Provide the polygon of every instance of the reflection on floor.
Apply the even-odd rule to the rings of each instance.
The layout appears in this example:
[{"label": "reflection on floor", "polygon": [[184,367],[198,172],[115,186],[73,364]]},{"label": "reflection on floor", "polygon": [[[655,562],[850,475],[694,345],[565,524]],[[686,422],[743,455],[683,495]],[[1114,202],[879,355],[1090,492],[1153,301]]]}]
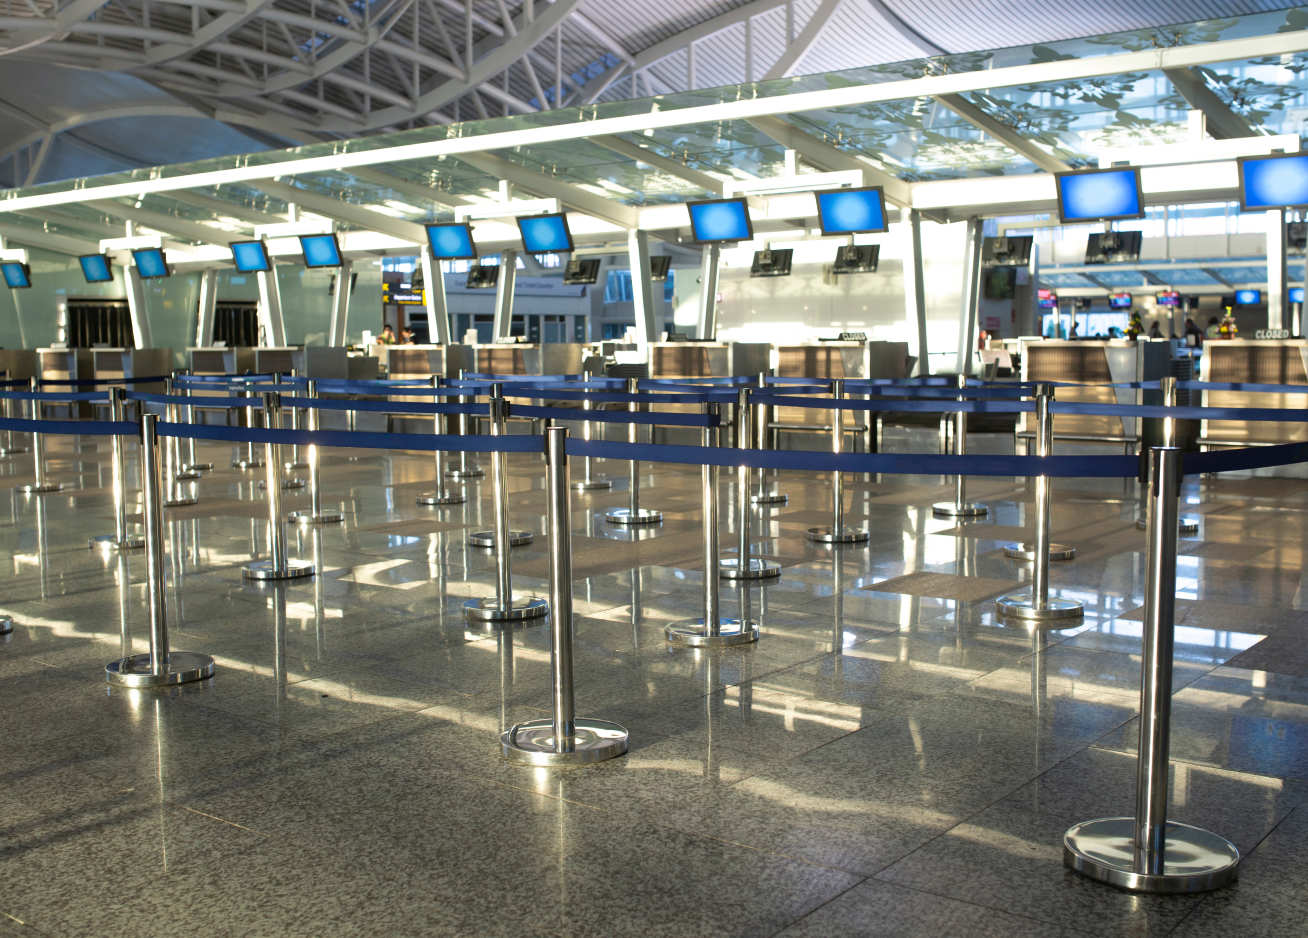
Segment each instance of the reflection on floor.
[{"label": "reflection on floor", "polygon": [[[318,561],[318,577],[271,589],[242,583],[238,566],[266,552],[262,495],[248,476],[220,470],[197,484],[200,502],[167,524],[167,598],[174,648],[213,653],[220,668],[214,681],[158,696],[107,690],[101,669],[126,649],[146,651],[144,559],[88,552],[87,536],[112,530],[107,443],[59,441],[48,468],[67,490],[45,498],[0,495],[0,561],[9,571],[0,606],[18,625],[0,648],[0,707],[8,726],[0,777],[0,935],[417,935],[824,935],[1301,934],[1308,909],[1301,881],[1308,850],[1308,667],[1303,579],[1308,491],[1301,480],[1248,477],[1186,480],[1186,513],[1200,518],[1200,536],[1181,542],[1171,791],[1174,817],[1225,834],[1248,854],[1238,886],[1207,897],[1131,897],[1063,870],[1060,836],[1071,823],[1131,810],[1144,565],[1135,482],[1071,480],[1055,484],[1054,536],[1081,553],[1052,571],[1054,592],[1086,604],[1081,627],[1042,636],[995,622],[992,599],[1029,578],[1001,549],[1030,520],[1030,495],[1020,479],[972,479],[968,496],[991,505],[990,517],[964,526],[931,517],[930,504],[953,493],[938,477],[849,477],[847,522],[871,529],[871,545],[830,551],[802,537],[830,511],[826,480],[782,473],[789,506],[762,510],[752,542],[785,567],[780,581],[745,593],[723,586],[727,614],[744,601],[762,624],[758,645],[714,654],[668,648],[664,625],[702,612],[698,471],[670,466],[644,467],[644,503],[666,512],[662,527],[632,533],[604,523],[603,509],[626,503],[625,490],[574,497],[577,711],[630,727],[629,756],[568,772],[506,766],[496,740],[505,725],[546,715],[549,699],[549,625],[499,635],[468,630],[461,604],[492,592],[493,562],[463,537],[490,524],[489,482],[469,484],[467,505],[429,510],[413,501],[432,476],[429,456],[330,452],[324,474],[326,502],[346,512],[345,525],[289,534],[293,554]],[[544,530],[543,463],[511,456],[513,526]],[[514,552],[519,589],[542,592],[548,575],[544,539]],[[722,480],[723,553],[733,546],[734,491]],[[31,472],[26,456],[0,465],[5,487]],[[895,449],[931,452],[934,440],[897,437]],[[597,469],[625,481],[625,465],[599,463]],[[218,465],[228,464],[221,447],[200,447]],[[999,439],[976,441],[976,451],[1006,449]]]}]

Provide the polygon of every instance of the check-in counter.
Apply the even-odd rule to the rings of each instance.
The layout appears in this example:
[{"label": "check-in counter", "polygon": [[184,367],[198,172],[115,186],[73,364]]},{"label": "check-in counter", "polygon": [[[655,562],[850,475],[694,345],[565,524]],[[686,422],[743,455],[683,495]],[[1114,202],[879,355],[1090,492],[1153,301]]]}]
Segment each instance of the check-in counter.
[{"label": "check-in counter", "polygon": [[[1201,401],[1205,406],[1277,408],[1303,410],[1308,408],[1308,339],[1231,340],[1211,339],[1204,343],[1200,367],[1201,381],[1305,385],[1304,394],[1206,390]],[[1308,424],[1297,422],[1206,420],[1200,424],[1200,447],[1264,445],[1308,441]]]},{"label": "check-in counter", "polygon": [[[854,340],[782,345],[776,345],[777,360],[776,373],[778,377],[825,379],[842,378],[854,380],[883,378],[890,379],[904,379],[908,377],[908,344],[904,342]],[[831,411],[811,408],[786,407],[774,410],[770,428],[779,431],[812,431],[831,432]],[[868,414],[856,411],[844,411],[842,424],[849,431],[861,430],[867,426]]]},{"label": "check-in counter", "polygon": [[476,373],[512,375],[550,375],[579,373],[582,369],[585,345],[578,343],[553,342],[549,343],[498,343],[473,346]]},{"label": "check-in counter", "polygon": [[[1144,403],[1141,390],[1137,388],[1094,386],[1155,381],[1170,374],[1170,343],[1167,339],[1073,340],[1031,339],[1022,343],[1021,379],[1028,382],[1065,382],[1084,387],[1057,387],[1057,401],[1133,405]],[[1140,439],[1139,419],[1132,417],[1063,414],[1056,417],[1053,424],[1055,440],[1120,443],[1127,453],[1133,452]],[[1035,422],[1033,413],[1023,413],[1017,425],[1018,452],[1023,452],[1025,443],[1034,438]]]},{"label": "check-in counter", "polygon": [[[103,381],[169,375],[173,370],[173,351],[166,348],[92,348],[92,366],[95,379]],[[162,382],[133,385],[133,390],[152,392],[163,389]]]},{"label": "check-in counter", "polygon": [[38,357],[35,350],[27,349],[0,349],[0,370],[6,373],[9,380],[29,379],[38,375]]},{"label": "check-in counter", "polygon": [[472,347],[460,344],[443,345],[429,344],[396,344],[379,346],[379,358],[381,366],[390,379],[427,379],[434,376],[445,378],[457,378],[460,370],[475,371],[475,362]]},{"label": "check-in counter", "polygon": [[[37,356],[37,378],[42,381],[73,381],[88,380],[94,377],[91,350],[79,348],[40,348],[36,350]],[[69,404],[66,409],[70,417],[89,417],[91,413],[90,405]],[[70,385],[50,390],[91,390]],[[44,412],[44,405],[40,410]]]},{"label": "check-in counter", "polygon": [[771,345],[767,343],[723,342],[659,342],[650,344],[650,378],[692,378],[757,375],[770,369]]},{"label": "check-in counter", "polygon": [[189,372],[196,375],[230,375],[254,372],[254,349],[247,347],[193,347],[188,349]]},{"label": "check-in counter", "polygon": [[196,347],[188,349],[191,373],[198,375],[235,375],[248,373],[263,374],[280,373],[289,375],[292,371],[303,377],[345,380],[350,377],[349,353],[345,347],[320,346],[291,346],[287,347]]}]

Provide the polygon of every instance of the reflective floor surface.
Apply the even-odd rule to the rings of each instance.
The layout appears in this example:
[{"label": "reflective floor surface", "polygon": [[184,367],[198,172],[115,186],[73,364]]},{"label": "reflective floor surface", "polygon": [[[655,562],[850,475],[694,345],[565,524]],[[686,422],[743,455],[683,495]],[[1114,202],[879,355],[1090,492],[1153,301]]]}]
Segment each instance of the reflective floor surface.
[{"label": "reflective floor surface", "polygon": [[[1029,581],[1029,570],[1002,554],[1033,514],[1027,485],[1009,478],[970,480],[968,498],[990,505],[989,517],[964,524],[931,516],[931,503],[953,496],[951,479],[849,476],[847,524],[869,528],[870,544],[832,549],[807,542],[806,528],[831,523],[828,480],[787,472],[775,480],[790,504],[758,511],[751,541],[783,574],[744,591],[722,582],[723,614],[758,620],[758,645],[710,652],[667,646],[666,625],[703,614],[699,470],[668,465],[642,469],[643,504],[664,511],[664,523],[632,530],[604,522],[604,510],[626,504],[625,464],[598,463],[614,491],[573,495],[577,713],[630,728],[628,756],[572,770],[506,764],[497,737],[508,725],[549,715],[550,621],[501,634],[468,628],[463,602],[493,594],[494,560],[464,538],[492,524],[489,477],[467,484],[467,504],[425,509],[414,502],[433,477],[429,455],[328,452],[324,503],[345,513],[345,524],[288,532],[292,556],[315,561],[320,575],[281,586],[242,581],[241,565],[266,555],[267,513],[256,475],[221,469],[197,483],[198,505],[168,511],[165,591],[174,648],[214,655],[216,678],[161,694],[110,689],[102,677],[107,661],[148,648],[144,558],[88,551],[87,537],[113,530],[107,441],[54,443],[48,471],[66,490],[42,497],[8,493],[31,474],[30,456],[0,463],[0,610],[16,620],[0,648],[0,707],[6,727],[0,791],[0,935],[968,935],[1302,935],[1308,904],[1302,881],[1308,854],[1308,664],[1303,577],[1308,491],[1301,477],[1187,479],[1183,501],[1201,530],[1180,543],[1171,816],[1226,835],[1247,855],[1238,885],[1209,896],[1135,897],[1064,871],[1060,838],[1072,823],[1132,810],[1144,566],[1135,482],[1057,480],[1053,536],[1080,553],[1052,570],[1053,593],[1085,603],[1084,623],[1046,636],[996,622],[993,599]],[[512,526],[544,533],[544,467],[538,456],[511,456]],[[513,552],[517,589],[543,596],[549,568],[544,537]],[[723,555],[734,553],[736,495],[724,473],[720,499]],[[896,450],[933,451],[934,438],[891,432]],[[973,451],[1011,451],[1010,439],[975,437]],[[200,456],[226,467],[227,449],[203,444]],[[306,507],[304,492],[285,492],[286,509]]]}]

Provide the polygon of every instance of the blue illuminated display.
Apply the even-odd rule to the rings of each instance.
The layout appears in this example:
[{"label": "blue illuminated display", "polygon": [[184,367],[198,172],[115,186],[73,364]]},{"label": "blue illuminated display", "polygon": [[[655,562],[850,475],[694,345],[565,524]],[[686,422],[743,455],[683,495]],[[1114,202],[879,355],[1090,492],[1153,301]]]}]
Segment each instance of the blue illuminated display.
[{"label": "blue illuminated display", "polygon": [[1132,304],[1132,295],[1129,293],[1114,293],[1109,295],[1109,307],[1115,309],[1130,308]]},{"label": "blue illuminated display", "polygon": [[85,279],[88,283],[97,283],[110,282],[114,279],[109,261],[105,255],[100,254],[84,255],[79,258],[80,265]]},{"label": "blue illuminated display", "polygon": [[15,262],[6,262],[0,265],[6,285],[11,288],[31,288],[30,271],[26,264]]},{"label": "blue illuminated display", "polygon": [[1261,300],[1261,291],[1254,289],[1236,290],[1234,297],[1236,305],[1257,305]]},{"label": "blue illuminated display", "polygon": [[1289,295],[1288,297],[1290,303],[1303,303],[1304,301],[1305,291],[1303,287],[1293,287],[1288,290]]},{"label": "blue illuminated display", "polygon": [[882,191],[880,187],[862,188],[817,192],[818,212],[822,232],[827,235],[847,233],[884,232],[888,228]]},{"label": "blue illuminated display", "polygon": [[230,245],[236,270],[245,273],[266,271],[270,270],[270,263],[265,244],[260,240],[253,241],[235,242]]},{"label": "blue illuminated display", "polygon": [[1277,156],[1244,158],[1239,161],[1241,202],[1243,209],[1254,210],[1301,206],[1308,206],[1308,155]]},{"label": "blue illuminated display", "polygon": [[134,260],[140,277],[148,279],[157,278],[166,278],[169,274],[165,256],[162,250],[155,248],[133,250]]},{"label": "blue illuminated display", "polygon": [[1121,169],[1099,170],[1056,174],[1060,218],[1063,223],[1145,217],[1138,169]]},{"label": "blue illuminated display", "polygon": [[698,242],[733,242],[750,240],[754,237],[746,201],[742,198],[687,203],[689,211],[694,240]]},{"label": "blue illuminated display", "polygon": [[452,260],[459,259],[473,259],[478,257],[469,224],[434,224],[425,226],[433,258]]},{"label": "blue illuminated display", "polygon": [[573,242],[565,215],[559,213],[545,215],[521,217],[516,219],[525,251],[534,254],[572,252]]},{"label": "blue illuminated display", "polygon": [[299,235],[305,266],[309,268],[340,267],[342,263],[339,245],[334,234],[321,234],[317,235]]}]

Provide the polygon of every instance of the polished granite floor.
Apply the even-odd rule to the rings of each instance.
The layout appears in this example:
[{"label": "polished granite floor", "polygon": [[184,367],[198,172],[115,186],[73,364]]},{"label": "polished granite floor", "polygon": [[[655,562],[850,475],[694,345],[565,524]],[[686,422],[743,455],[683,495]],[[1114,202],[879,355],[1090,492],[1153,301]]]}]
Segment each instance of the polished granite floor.
[{"label": "polished granite floor", "polygon": [[[87,537],[112,528],[107,443],[56,443],[49,468],[67,490],[41,498],[0,494],[0,561],[9,571],[0,605],[18,624],[0,647],[0,707],[6,727],[0,782],[0,935],[1053,935],[1303,935],[1308,903],[1301,884],[1308,855],[1308,659],[1303,578],[1308,492],[1301,476],[1188,479],[1183,497],[1201,532],[1181,542],[1171,797],[1173,817],[1226,834],[1247,854],[1239,884],[1207,897],[1134,896],[1076,877],[1061,866],[1061,835],[1071,823],[1132,809],[1143,577],[1135,482],[1075,480],[1056,484],[1055,537],[1081,553],[1053,570],[1055,592],[1086,604],[1082,626],[1041,636],[995,622],[992,600],[1027,576],[1000,548],[1030,517],[1027,486],[1012,479],[973,479],[969,493],[992,507],[989,518],[962,525],[931,517],[930,503],[953,492],[939,477],[849,478],[850,520],[871,528],[871,545],[833,551],[808,544],[803,530],[830,519],[826,481],[782,473],[790,505],[764,511],[752,540],[785,568],[773,586],[722,593],[729,614],[745,602],[762,624],[758,645],[711,654],[667,647],[664,625],[701,612],[699,472],[670,465],[644,468],[645,504],[667,512],[663,526],[633,534],[604,523],[601,509],[625,503],[625,490],[574,497],[577,703],[579,714],[621,722],[631,730],[631,753],[615,761],[567,771],[512,767],[500,758],[498,732],[548,712],[549,626],[499,634],[468,631],[461,603],[491,593],[492,558],[464,544],[465,530],[490,526],[489,482],[470,485],[468,505],[421,509],[413,499],[432,476],[429,456],[332,451],[324,471],[326,501],[346,512],[346,524],[290,535],[293,554],[318,562],[317,578],[264,589],[241,582],[240,564],[266,553],[263,497],[250,478],[223,468],[198,483],[199,505],[169,512],[166,595],[175,648],[214,654],[217,677],[164,695],[108,689],[104,663],[146,643],[144,559],[88,551]],[[543,465],[536,456],[512,456],[513,525],[543,531]],[[520,589],[543,591],[548,569],[543,540],[514,552]],[[722,480],[723,552],[733,543],[734,494]],[[32,471],[23,456],[0,465],[4,488]],[[898,433],[893,448],[932,452],[933,440]],[[1009,440],[974,437],[974,450],[1005,451]],[[228,450],[205,445],[200,452],[225,467]],[[623,464],[597,466],[625,479]]]}]

